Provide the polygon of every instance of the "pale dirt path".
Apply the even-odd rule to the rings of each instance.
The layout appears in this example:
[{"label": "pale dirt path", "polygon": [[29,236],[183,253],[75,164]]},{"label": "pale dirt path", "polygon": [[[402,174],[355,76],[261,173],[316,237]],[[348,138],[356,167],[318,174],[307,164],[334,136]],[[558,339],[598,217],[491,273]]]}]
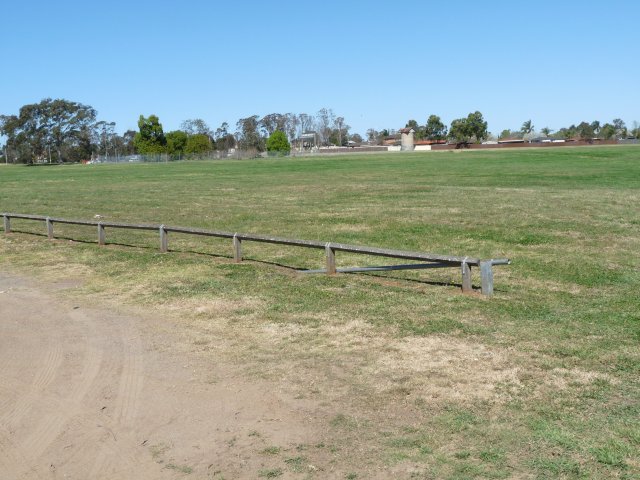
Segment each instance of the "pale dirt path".
[{"label": "pale dirt path", "polygon": [[[69,294],[60,300],[54,287],[0,272],[0,478],[9,480],[36,479],[78,479],[257,478],[261,469],[270,467],[268,456],[258,453],[271,445],[291,446],[317,441],[313,418],[317,413],[308,404],[303,408],[292,399],[263,383],[244,380],[230,366],[214,365],[170,347],[175,338],[169,333],[155,333],[150,323],[158,320],[128,313],[123,309],[89,307]],[[301,478],[285,471],[280,478]]]}]

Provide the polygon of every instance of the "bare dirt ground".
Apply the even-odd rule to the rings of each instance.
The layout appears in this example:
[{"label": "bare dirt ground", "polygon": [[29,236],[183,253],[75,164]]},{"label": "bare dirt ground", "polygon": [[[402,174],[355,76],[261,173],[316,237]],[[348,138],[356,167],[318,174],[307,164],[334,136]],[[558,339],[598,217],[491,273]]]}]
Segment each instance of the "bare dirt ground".
[{"label": "bare dirt ground", "polygon": [[[476,400],[500,404],[505,394],[499,385],[519,386],[519,373],[511,352],[452,337],[396,337],[357,318],[346,322],[324,318],[315,326],[270,322],[260,318],[260,305],[250,298],[240,303],[217,298],[171,302],[141,308],[116,297],[87,294],[82,275],[45,275],[46,281],[0,270],[0,480],[51,479],[212,479],[439,478],[433,475],[417,476],[430,458],[394,458],[394,438],[419,429],[449,404],[463,405]],[[455,438],[442,437],[435,452],[446,460]],[[236,309],[253,306],[246,320],[233,316]]]},{"label": "bare dirt ground", "polygon": [[317,434],[312,410],[259,381],[248,381],[237,375],[232,366],[206,362],[171,347],[174,338],[171,332],[160,333],[149,325],[155,319],[118,308],[92,308],[68,295],[58,296],[57,290],[67,290],[74,285],[64,283],[43,285],[35,281],[0,272],[0,477],[4,479],[84,479],[255,478],[277,474],[281,478],[292,478],[289,472],[270,470],[268,450],[270,445],[290,446],[313,443]]}]

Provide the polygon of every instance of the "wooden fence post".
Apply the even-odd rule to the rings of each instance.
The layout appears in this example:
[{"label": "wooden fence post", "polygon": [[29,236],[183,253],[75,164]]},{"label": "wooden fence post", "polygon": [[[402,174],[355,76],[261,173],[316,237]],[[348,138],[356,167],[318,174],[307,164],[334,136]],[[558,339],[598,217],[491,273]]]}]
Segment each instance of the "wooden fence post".
[{"label": "wooden fence post", "polygon": [[47,217],[46,219],[47,235],[49,239],[54,239],[54,236],[53,223],[50,218],[51,217]]},{"label": "wooden fence post", "polygon": [[105,236],[106,238],[105,232],[105,228],[104,226],[100,221],[97,226],[98,230],[98,244],[101,245],[105,245]]},{"label": "wooden fence post", "polygon": [[165,227],[165,225],[160,225],[159,229],[160,239],[160,252],[163,253],[167,253],[168,251],[168,233]]},{"label": "wooden fence post", "polygon": [[462,262],[461,266],[462,274],[462,293],[469,293],[473,291],[472,282],[471,272],[471,268],[466,262]]},{"label": "wooden fence post", "polygon": [[327,243],[325,247],[326,257],[326,274],[331,275],[336,274],[335,250],[332,248],[330,243]]},{"label": "wooden fence post", "polygon": [[10,220],[10,216],[9,216],[5,214],[3,215],[4,219],[4,229],[5,233],[10,233],[11,231]]},{"label": "wooden fence post", "polygon": [[493,295],[493,282],[492,261],[480,261],[481,285],[481,291],[483,295],[489,296]]},{"label": "wooden fence post", "polygon": [[233,237],[234,260],[235,263],[240,263],[242,260],[242,250],[241,239],[237,237],[237,232]]}]

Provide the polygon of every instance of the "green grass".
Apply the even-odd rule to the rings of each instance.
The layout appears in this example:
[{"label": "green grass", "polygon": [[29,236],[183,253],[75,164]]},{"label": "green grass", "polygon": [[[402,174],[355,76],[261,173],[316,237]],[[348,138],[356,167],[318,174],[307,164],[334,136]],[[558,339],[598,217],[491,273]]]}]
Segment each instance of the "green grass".
[{"label": "green grass", "polygon": [[193,469],[191,467],[184,465],[177,465],[172,463],[168,463],[165,468],[177,471],[178,472],[186,474],[190,474],[193,473]]},{"label": "green grass", "polygon": [[277,469],[264,469],[259,471],[258,476],[262,478],[275,478],[279,477],[283,474],[283,470],[279,468],[275,468]]},{"label": "green grass", "polygon": [[[56,235],[88,243],[48,240],[20,232],[45,233],[42,224],[13,220],[14,235],[0,235],[0,264],[15,269],[36,269],[41,272],[84,272],[88,277],[87,295],[119,295],[131,303],[196,305],[214,297],[226,301],[225,323],[245,335],[248,350],[233,353],[254,364],[254,372],[267,377],[284,357],[296,365],[298,375],[323,367],[331,385],[338,383],[348,392],[327,422],[335,447],[333,462],[346,462],[342,473],[367,478],[366,465],[421,465],[425,478],[506,478],[511,475],[539,478],[639,478],[640,314],[640,148],[630,146],[506,151],[454,152],[137,165],[40,167],[0,167],[0,210],[81,219],[102,215],[108,221],[159,223],[478,257],[510,257],[513,265],[495,268],[495,295],[491,300],[458,294],[459,273],[453,269],[372,275],[301,276],[285,268],[322,268],[322,252],[250,243],[242,245],[248,262],[231,264],[231,242],[171,235],[169,255],[157,254],[157,234],[107,230],[107,241],[125,246],[96,247],[94,228],[56,226]],[[352,334],[341,344],[324,327],[346,325],[355,320],[394,343],[412,339],[444,339],[501,353],[516,378],[497,380],[487,396],[475,396],[472,388],[460,397],[430,400],[416,377],[376,377],[367,370],[386,350]],[[257,333],[262,323],[298,332],[267,343]],[[338,265],[381,264],[380,260],[338,253]],[[386,418],[384,405],[402,405],[403,419]],[[384,393],[375,390],[378,380],[396,382]],[[363,461],[363,472],[345,460],[351,455]],[[302,392],[308,398],[326,394],[324,388]],[[264,470],[261,477],[280,476],[283,470]],[[192,315],[198,325],[213,321]],[[443,367],[443,383],[452,375]],[[414,420],[410,430],[402,421]]]},{"label": "green grass", "polygon": [[267,455],[276,455],[280,453],[281,449],[280,447],[275,446],[271,446],[266,448],[260,452]]}]

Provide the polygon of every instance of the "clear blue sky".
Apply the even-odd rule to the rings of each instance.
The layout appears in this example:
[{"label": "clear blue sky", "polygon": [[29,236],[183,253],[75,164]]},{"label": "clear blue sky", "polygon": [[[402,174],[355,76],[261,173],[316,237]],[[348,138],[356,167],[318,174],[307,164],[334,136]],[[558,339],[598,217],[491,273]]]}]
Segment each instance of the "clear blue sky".
[{"label": "clear blue sky", "polygon": [[226,120],[233,128],[240,117],[290,112],[315,114],[322,107],[331,108],[363,136],[368,128],[402,128],[409,118],[423,124],[430,113],[439,114],[446,123],[480,109],[494,134],[505,128],[518,128],[529,118],[535,126],[555,129],[585,120],[607,122],[619,116],[630,125],[640,118],[640,60],[640,2],[634,0],[606,2],[585,0],[522,2],[512,1],[419,1],[413,2],[349,1],[179,1],[43,1],[5,2],[1,8],[0,43],[0,114],[16,114],[21,106],[47,97],[64,98],[94,106],[101,120],[116,121],[118,132],[135,128],[139,114],[157,114],[166,131],[178,128],[183,119],[202,118],[214,129]]}]

